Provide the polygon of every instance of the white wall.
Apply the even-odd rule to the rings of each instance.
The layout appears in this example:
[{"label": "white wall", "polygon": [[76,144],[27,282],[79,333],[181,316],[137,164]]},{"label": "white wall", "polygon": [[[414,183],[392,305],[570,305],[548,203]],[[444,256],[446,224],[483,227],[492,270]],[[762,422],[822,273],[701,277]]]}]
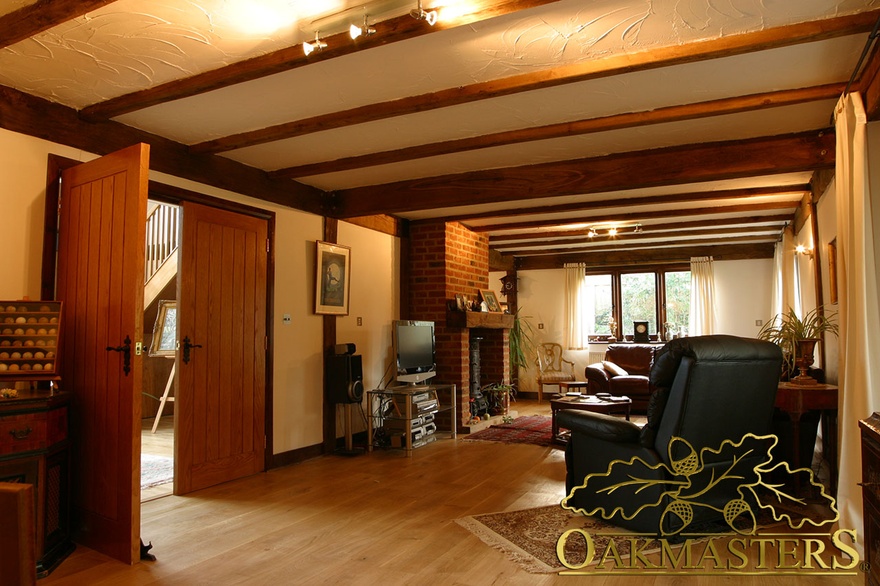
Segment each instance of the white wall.
[{"label": "white wall", "polygon": [[[717,314],[719,318],[717,332],[746,337],[754,337],[760,329],[755,320],[770,320],[772,259],[757,259],[736,261],[716,261],[715,268]],[[564,269],[518,271],[518,303],[521,316],[530,321],[534,329],[534,342],[563,342],[565,325],[564,290]],[[583,380],[584,368],[591,362],[590,353],[604,352],[605,344],[592,344],[589,349],[578,351],[566,350],[565,357],[575,363],[574,371],[579,380]],[[519,387],[521,391],[537,392],[534,366],[519,374]],[[492,272],[489,277],[490,284],[505,274]]]},{"label": "white wall", "polygon": [[[321,217],[157,172],[150,172],[150,179],[270,211],[276,213],[275,238],[274,372],[274,450],[275,454],[322,443],[323,377],[322,341],[323,317],[314,314],[315,241],[323,238],[323,221]],[[82,161],[94,159],[95,155],[39,139],[0,129],[0,172],[4,185],[0,203],[0,247],[8,253],[0,259],[0,299],[39,298],[47,158],[50,153]],[[390,341],[390,321],[398,309],[399,274],[394,266],[399,255],[395,238],[343,223],[339,228],[340,243],[352,246],[351,317],[339,317],[338,341],[356,341],[359,351],[365,354],[365,378],[369,386],[381,378]],[[352,326],[359,314],[364,318],[364,327]],[[291,314],[291,325],[282,323],[283,314]]]}]

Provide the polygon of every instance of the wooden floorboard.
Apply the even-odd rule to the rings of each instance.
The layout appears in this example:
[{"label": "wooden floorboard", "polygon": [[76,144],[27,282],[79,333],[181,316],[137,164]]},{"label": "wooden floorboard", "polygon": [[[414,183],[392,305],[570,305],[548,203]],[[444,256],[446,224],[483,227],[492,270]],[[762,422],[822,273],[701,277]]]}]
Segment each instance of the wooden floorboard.
[{"label": "wooden floorboard", "polygon": [[[464,441],[441,439],[406,458],[400,451],[378,451],[354,457],[331,455],[280,468],[179,497],[173,495],[142,503],[142,539],[152,542],[157,561],[127,566],[81,546],[40,585],[134,585],[251,584],[416,585],[542,585],[579,583],[585,579],[529,573],[455,523],[455,519],[469,515],[558,504],[564,496],[564,454],[560,448]],[[745,576],[725,579],[694,577],[641,577],[636,583],[699,585],[719,583],[755,585],[828,583],[829,578],[775,578]],[[514,405],[520,415],[549,412],[548,402],[522,401]],[[590,585],[634,584],[633,578],[593,576]],[[833,578],[834,586],[852,586],[865,582],[863,576]]]}]

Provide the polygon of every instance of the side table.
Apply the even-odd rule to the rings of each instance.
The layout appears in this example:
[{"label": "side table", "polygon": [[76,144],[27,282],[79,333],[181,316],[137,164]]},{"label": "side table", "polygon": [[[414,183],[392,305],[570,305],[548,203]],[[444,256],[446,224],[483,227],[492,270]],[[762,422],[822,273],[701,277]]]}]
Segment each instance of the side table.
[{"label": "side table", "polygon": [[596,396],[588,395],[586,396],[560,396],[550,400],[552,419],[552,439],[560,443],[566,443],[567,437],[559,432],[559,428],[557,420],[557,412],[562,409],[582,410],[611,415],[612,414],[621,413],[625,414],[626,419],[629,420],[632,401],[629,397],[617,397],[615,401],[599,400]]},{"label": "side table", "polygon": [[836,421],[838,405],[838,386],[825,384],[807,385],[786,382],[778,384],[775,406],[790,415],[792,424],[792,440],[793,450],[792,463],[795,469],[801,467],[800,448],[800,419],[807,411],[818,410],[823,412],[823,455],[828,460],[832,490],[836,490],[837,482],[837,438]]}]

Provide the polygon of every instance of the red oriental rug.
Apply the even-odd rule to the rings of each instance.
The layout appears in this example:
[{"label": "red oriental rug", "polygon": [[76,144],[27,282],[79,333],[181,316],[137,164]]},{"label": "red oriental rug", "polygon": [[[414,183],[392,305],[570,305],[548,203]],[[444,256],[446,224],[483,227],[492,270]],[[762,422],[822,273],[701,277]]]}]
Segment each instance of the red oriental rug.
[{"label": "red oriental rug", "polygon": [[483,430],[465,436],[464,440],[494,441],[504,443],[521,443],[534,444],[542,446],[552,446],[551,436],[552,422],[551,417],[539,415],[517,417],[512,423],[495,425]]}]

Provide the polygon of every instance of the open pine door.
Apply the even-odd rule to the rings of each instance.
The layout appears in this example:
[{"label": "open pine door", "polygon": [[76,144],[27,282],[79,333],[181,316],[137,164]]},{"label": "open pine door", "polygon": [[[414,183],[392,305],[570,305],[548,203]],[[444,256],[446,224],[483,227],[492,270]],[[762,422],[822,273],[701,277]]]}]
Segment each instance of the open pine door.
[{"label": "open pine door", "polygon": [[139,560],[140,500],[141,355],[138,350],[142,339],[145,229],[148,182],[149,146],[141,143],[63,172],[60,207],[56,299],[63,301],[63,336],[60,367],[63,387],[72,394],[71,433],[73,439],[72,472],[74,530],[76,541],[128,564]]},{"label": "open pine door", "polygon": [[180,247],[180,271],[178,299],[178,386],[175,397],[175,494],[182,494],[262,471],[265,465],[266,309],[268,223],[263,219],[188,202],[183,202],[183,234]]}]

